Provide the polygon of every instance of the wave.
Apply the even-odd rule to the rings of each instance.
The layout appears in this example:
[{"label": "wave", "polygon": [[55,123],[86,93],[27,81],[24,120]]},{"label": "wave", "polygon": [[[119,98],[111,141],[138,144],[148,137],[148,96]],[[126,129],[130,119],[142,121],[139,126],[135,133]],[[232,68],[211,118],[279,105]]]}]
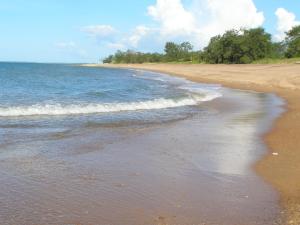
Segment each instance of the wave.
[{"label": "wave", "polygon": [[212,93],[200,94],[191,94],[185,97],[175,99],[169,98],[161,98],[147,101],[133,102],[113,103],[91,104],[72,104],[68,105],[56,104],[37,104],[29,106],[0,107],[0,117],[11,117],[24,116],[53,115],[63,115],[86,114],[100,113],[117,112],[126,111],[147,110],[162,109],[197,105],[202,102],[209,101],[222,96],[217,92],[210,92]]}]

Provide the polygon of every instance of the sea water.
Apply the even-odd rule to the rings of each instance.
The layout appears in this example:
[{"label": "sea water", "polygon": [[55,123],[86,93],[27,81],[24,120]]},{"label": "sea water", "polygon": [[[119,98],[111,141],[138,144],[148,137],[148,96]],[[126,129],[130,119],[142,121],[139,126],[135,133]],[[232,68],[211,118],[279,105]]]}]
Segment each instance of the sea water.
[{"label": "sea water", "polygon": [[54,64],[10,63],[0,63],[0,126],[2,130],[6,128],[39,127],[57,129],[65,129],[94,123],[105,124],[161,122],[184,118],[198,110],[197,106],[203,102],[210,101],[223,95],[218,91],[219,86],[206,86],[187,81],[183,79],[170,77],[165,75],[139,71],[114,69],[81,67],[72,65]]}]

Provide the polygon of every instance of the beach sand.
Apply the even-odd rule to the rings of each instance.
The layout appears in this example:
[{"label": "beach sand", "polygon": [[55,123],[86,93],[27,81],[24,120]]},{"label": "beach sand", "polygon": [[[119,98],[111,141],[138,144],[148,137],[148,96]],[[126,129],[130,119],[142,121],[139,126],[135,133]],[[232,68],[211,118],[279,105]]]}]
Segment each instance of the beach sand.
[{"label": "beach sand", "polygon": [[186,78],[190,80],[205,83],[214,83],[221,84],[227,87],[248,90],[253,90],[261,92],[275,93],[286,100],[286,112],[277,120],[272,129],[264,138],[270,150],[268,155],[255,164],[255,170],[261,175],[279,191],[283,208],[286,210],[284,214],[286,218],[287,224],[300,224],[300,65],[296,64],[284,65],[197,65],[171,64],[136,64],[134,65],[88,65],[93,66],[125,68],[140,69],[166,73]]}]

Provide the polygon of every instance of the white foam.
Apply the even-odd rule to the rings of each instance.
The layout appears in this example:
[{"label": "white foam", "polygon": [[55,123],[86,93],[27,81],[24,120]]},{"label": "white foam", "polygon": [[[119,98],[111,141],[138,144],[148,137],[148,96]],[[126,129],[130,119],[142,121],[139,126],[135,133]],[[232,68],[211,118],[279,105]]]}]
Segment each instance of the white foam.
[{"label": "white foam", "polygon": [[37,104],[29,106],[0,107],[0,117],[30,116],[39,115],[61,115],[84,114],[100,113],[117,112],[124,111],[147,110],[158,109],[173,108],[177,107],[198,105],[199,103],[212,100],[221,96],[221,94],[217,92],[210,92],[212,93],[200,94],[191,94],[185,97],[177,99],[165,98],[161,98],[153,100],[136,102],[113,103],[93,104],[73,104],[69,105],[53,104]]}]

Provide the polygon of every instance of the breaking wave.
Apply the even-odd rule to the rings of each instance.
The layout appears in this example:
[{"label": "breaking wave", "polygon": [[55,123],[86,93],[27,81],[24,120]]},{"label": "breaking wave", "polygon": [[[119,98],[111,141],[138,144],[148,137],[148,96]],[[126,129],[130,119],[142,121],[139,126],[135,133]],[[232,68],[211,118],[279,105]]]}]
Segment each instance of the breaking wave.
[{"label": "breaking wave", "polygon": [[62,115],[85,114],[102,113],[115,112],[128,111],[145,110],[162,109],[197,105],[202,102],[209,101],[222,96],[217,92],[207,93],[203,94],[191,94],[185,97],[175,99],[171,98],[162,98],[146,101],[133,102],[113,103],[91,104],[72,104],[68,105],[56,104],[37,104],[29,106],[0,107],[0,117],[32,116],[39,115]]}]

